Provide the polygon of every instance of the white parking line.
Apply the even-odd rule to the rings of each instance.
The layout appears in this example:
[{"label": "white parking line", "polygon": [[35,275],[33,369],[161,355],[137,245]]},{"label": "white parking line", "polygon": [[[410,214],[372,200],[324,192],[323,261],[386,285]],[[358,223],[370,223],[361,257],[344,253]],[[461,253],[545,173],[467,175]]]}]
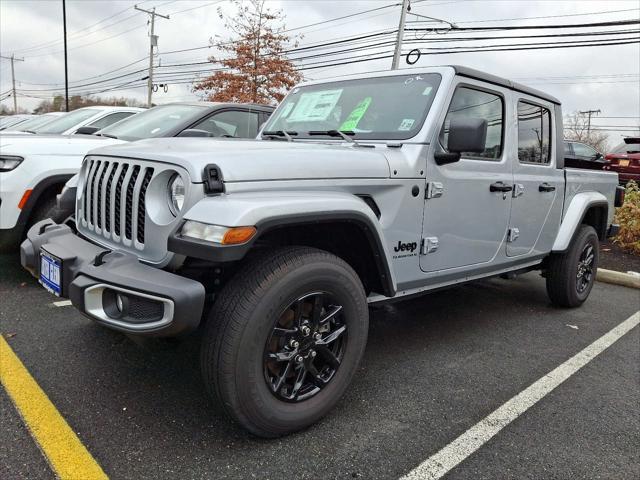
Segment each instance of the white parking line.
[{"label": "white parking line", "polygon": [[506,426],[539,401],[632,329],[640,323],[640,311],[639,311],[546,375],[512,398],[406,475],[401,480],[408,480],[439,479],[481,447]]}]

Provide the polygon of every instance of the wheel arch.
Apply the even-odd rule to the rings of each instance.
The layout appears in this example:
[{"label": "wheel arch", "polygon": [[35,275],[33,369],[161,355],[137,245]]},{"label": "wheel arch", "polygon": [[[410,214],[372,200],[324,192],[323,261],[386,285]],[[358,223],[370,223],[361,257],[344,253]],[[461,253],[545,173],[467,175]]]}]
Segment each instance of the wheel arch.
[{"label": "wheel arch", "polygon": [[604,195],[598,192],[583,192],[574,196],[564,214],[562,222],[552,248],[552,252],[563,252],[567,250],[579,229],[580,225],[584,224],[592,226],[596,231],[600,240],[606,239],[609,208],[609,203]]},{"label": "wheel arch", "polygon": [[257,225],[260,235],[256,238],[254,246],[263,245],[273,246],[294,245],[314,247],[330,252],[343,259],[356,271],[368,292],[375,291],[390,297],[395,295],[395,287],[389,264],[386,257],[382,240],[369,218],[352,210],[341,212],[329,212],[325,214],[297,215],[276,217]]},{"label": "wheel arch", "polygon": [[33,187],[31,192],[25,204],[21,210],[16,225],[23,229],[28,223],[33,213],[36,209],[40,202],[46,198],[52,197],[55,198],[55,196],[64,186],[68,180],[74,176],[74,174],[58,174],[47,177],[43,179]]},{"label": "wheel arch", "polygon": [[264,192],[260,194],[239,194],[206,198],[184,215],[183,219],[228,226],[255,226],[258,234],[247,243],[235,246],[221,246],[179,236],[180,225],[169,237],[168,248],[171,252],[215,262],[237,261],[243,259],[250,250],[261,247],[291,245],[315,247],[331,252],[349,263],[360,276],[367,289],[389,296],[395,295],[396,285],[391,266],[390,257],[385,247],[381,223],[373,209],[363,198],[344,192],[321,192],[279,195]]}]

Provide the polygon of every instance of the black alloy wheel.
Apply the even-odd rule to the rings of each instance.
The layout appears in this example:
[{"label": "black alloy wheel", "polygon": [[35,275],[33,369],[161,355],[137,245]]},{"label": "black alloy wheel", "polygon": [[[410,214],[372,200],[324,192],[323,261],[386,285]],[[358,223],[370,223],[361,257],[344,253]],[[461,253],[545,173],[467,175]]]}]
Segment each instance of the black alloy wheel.
[{"label": "black alloy wheel", "polygon": [[347,327],[342,317],[343,308],[329,293],[318,291],[301,296],[291,303],[280,315],[266,343],[264,355],[264,377],[271,391],[279,399],[290,402],[301,402],[312,397],[329,384],[340,366],[347,344]]},{"label": "black alloy wheel", "polygon": [[581,294],[589,287],[592,282],[594,273],[594,266],[595,256],[593,244],[587,243],[584,247],[579,259],[576,277],[576,288],[578,293]]}]

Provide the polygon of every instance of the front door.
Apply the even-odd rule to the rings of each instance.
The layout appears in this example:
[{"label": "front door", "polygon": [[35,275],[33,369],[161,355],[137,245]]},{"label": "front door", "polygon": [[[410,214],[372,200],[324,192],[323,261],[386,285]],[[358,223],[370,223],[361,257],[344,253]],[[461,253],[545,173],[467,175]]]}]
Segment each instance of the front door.
[{"label": "front door", "polygon": [[512,168],[504,147],[506,108],[505,98],[510,93],[497,87],[488,90],[482,83],[467,79],[458,84],[452,96],[435,149],[443,149],[447,144],[447,131],[450,120],[456,117],[469,117],[486,119],[488,123],[487,137],[484,151],[480,153],[463,153],[460,162],[444,165],[436,165],[432,155],[427,162],[427,191],[430,198],[426,199],[423,227],[424,248],[420,260],[421,270],[428,272],[504,261],[504,241],[507,229],[512,198],[511,191],[513,184]]},{"label": "front door", "polygon": [[517,105],[518,114],[517,137],[517,157],[513,161],[514,184],[513,198],[506,255],[510,257],[541,254],[551,249],[560,220],[564,189],[564,170],[556,168],[554,105],[535,100],[521,98]]}]

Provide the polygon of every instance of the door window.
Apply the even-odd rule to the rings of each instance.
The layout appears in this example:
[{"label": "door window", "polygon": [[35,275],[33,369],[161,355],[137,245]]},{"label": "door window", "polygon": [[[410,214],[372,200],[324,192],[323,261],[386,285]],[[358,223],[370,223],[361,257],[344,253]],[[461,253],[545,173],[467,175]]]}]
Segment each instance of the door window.
[{"label": "door window", "polygon": [[528,163],[549,164],[551,155],[551,130],[550,111],[546,108],[522,101],[518,102],[518,158],[521,163]]},{"label": "door window", "polygon": [[581,143],[574,143],[573,146],[575,154],[576,155],[589,158],[595,158],[597,154],[596,150],[588,146]]},{"label": "door window", "polygon": [[207,131],[216,137],[225,136],[243,138],[252,138],[256,136],[258,132],[258,113],[238,110],[228,110],[213,115],[191,128]]},{"label": "door window", "polygon": [[137,112],[117,112],[103,117],[93,122],[87,126],[94,127],[100,129],[104,128],[122,120],[132,115]]},{"label": "door window", "polygon": [[462,152],[462,156],[487,160],[499,160],[502,150],[504,124],[503,115],[503,98],[497,94],[466,87],[460,87],[455,91],[442,129],[440,133],[440,143],[445,149],[448,142],[448,130],[452,118],[479,118],[487,120],[487,134],[484,151],[479,153]]}]

